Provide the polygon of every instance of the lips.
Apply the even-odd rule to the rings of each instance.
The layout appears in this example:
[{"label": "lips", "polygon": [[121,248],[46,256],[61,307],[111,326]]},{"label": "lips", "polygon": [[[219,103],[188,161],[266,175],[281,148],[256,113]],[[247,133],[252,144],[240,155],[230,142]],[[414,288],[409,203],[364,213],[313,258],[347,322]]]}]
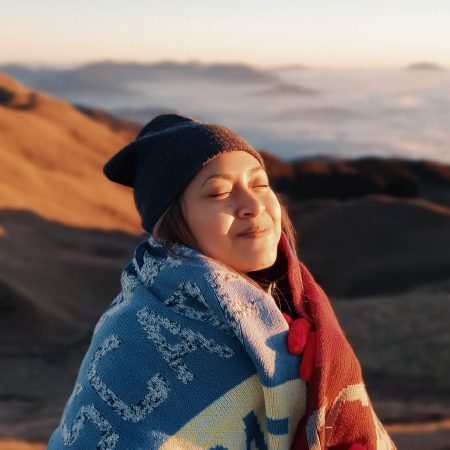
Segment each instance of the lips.
[{"label": "lips", "polygon": [[243,237],[256,237],[264,235],[269,231],[269,228],[259,227],[250,227],[238,234],[238,236]]}]

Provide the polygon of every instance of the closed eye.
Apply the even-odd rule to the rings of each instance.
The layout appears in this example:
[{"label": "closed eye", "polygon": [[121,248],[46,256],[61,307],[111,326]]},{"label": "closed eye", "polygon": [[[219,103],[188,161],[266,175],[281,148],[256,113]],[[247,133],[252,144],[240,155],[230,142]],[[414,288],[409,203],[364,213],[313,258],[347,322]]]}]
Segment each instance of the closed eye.
[{"label": "closed eye", "polygon": [[209,196],[211,197],[219,197],[224,195],[229,194],[229,192],[225,192],[225,193],[216,194],[212,195]]},{"label": "closed eye", "polygon": [[[227,194],[230,194],[230,192],[223,192],[225,193],[221,193],[210,195],[210,197],[219,197],[223,196]],[[265,184],[263,185],[259,185],[253,187],[255,188],[269,188],[269,185]]]}]

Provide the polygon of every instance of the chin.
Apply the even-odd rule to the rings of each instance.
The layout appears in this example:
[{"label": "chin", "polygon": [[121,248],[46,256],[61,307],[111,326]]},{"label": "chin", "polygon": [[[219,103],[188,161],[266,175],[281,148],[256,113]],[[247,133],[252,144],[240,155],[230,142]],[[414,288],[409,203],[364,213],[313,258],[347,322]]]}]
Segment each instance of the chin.
[{"label": "chin", "polygon": [[[267,253],[262,257],[260,259],[252,260],[243,271],[241,268],[242,273],[243,272],[253,272],[258,271],[269,268],[270,267],[276,262],[277,257],[277,253],[275,251],[273,257],[268,257]],[[241,263],[242,265],[242,260]]]}]

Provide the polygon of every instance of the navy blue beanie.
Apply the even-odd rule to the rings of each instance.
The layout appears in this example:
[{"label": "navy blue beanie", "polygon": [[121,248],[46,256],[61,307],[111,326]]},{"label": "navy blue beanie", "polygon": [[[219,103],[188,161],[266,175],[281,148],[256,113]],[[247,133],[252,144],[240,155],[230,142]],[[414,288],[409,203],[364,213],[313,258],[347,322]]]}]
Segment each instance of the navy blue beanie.
[{"label": "navy blue beanie", "polygon": [[135,204],[140,215],[143,229],[151,233],[156,223],[175,198],[181,193],[189,182],[201,168],[221,153],[232,151],[245,151],[253,155],[265,169],[264,162],[260,154],[246,141],[230,129],[224,126],[200,121],[191,117],[175,114],[164,114],[156,117],[145,125],[133,141],[116,153],[103,167],[103,173],[112,181],[126,186],[133,187]]}]

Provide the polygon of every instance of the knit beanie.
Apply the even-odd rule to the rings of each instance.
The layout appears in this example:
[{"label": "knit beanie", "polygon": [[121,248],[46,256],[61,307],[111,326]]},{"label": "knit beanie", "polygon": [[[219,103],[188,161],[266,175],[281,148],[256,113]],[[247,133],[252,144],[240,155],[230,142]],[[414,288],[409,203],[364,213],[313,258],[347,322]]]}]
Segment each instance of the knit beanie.
[{"label": "knit beanie", "polygon": [[119,151],[104,165],[103,172],[109,180],[133,188],[135,204],[140,215],[143,229],[151,233],[156,223],[175,198],[182,192],[189,182],[203,166],[222,153],[233,151],[246,151],[255,157],[264,169],[264,162],[261,156],[251,145],[232,130],[224,126],[201,121],[189,116],[174,114],[163,114],[154,118],[143,127],[134,140]]}]

